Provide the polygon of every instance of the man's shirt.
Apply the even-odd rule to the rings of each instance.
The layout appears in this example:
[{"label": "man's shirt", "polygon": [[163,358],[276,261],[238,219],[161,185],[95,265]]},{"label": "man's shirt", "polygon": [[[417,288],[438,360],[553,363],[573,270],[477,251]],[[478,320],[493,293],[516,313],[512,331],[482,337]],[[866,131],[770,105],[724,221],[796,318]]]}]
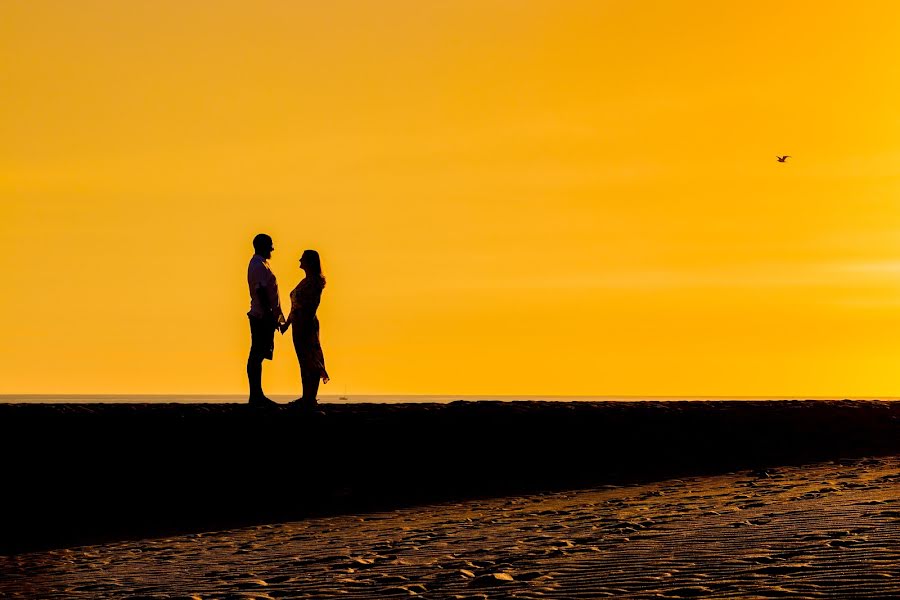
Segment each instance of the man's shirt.
[{"label": "man's shirt", "polygon": [[[256,253],[251,259],[248,268],[248,281],[251,303],[248,315],[253,317],[262,318],[270,314],[280,323],[284,321],[284,318],[280,303],[276,278],[269,266],[268,261]],[[263,289],[268,301],[268,309],[261,304],[257,289]]]}]

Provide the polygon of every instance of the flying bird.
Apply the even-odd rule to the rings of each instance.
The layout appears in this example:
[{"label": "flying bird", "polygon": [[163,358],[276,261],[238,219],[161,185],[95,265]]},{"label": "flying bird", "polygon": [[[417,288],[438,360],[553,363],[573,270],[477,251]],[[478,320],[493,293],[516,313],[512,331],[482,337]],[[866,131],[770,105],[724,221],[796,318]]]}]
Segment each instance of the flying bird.
[{"label": "flying bird", "polygon": [[777,160],[777,161],[782,163],[786,162],[786,159],[792,157],[789,155],[784,155],[782,156],[776,156]]}]

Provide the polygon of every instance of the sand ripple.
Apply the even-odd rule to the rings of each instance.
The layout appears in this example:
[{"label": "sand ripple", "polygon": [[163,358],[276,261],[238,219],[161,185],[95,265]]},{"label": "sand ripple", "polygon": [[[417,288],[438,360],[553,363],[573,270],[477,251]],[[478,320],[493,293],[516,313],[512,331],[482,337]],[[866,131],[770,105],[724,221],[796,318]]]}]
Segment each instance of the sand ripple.
[{"label": "sand ripple", "polygon": [[637,598],[900,598],[900,456],[663,481],[659,483],[443,504],[364,515],[334,517],[210,533],[0,557],[0,598],[259,599],[322,598]]}]

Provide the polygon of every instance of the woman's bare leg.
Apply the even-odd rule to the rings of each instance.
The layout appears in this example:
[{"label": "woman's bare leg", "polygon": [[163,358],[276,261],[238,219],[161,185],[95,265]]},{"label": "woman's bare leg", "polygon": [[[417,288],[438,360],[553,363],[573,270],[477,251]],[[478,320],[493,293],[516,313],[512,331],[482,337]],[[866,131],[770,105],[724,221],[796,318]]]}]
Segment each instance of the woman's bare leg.
[{"label": "woman's bare leg", "polygon": [[304,402],[315,404],[320,381],[320,375],[318,372],[308,373],[301,371],[301,376]]}]

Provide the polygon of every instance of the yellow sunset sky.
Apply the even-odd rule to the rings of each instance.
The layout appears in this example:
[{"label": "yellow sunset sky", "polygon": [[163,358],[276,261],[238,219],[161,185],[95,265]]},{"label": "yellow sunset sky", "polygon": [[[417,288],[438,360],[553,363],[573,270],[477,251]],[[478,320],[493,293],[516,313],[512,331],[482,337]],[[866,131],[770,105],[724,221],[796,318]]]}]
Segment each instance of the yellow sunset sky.
[{"label": "yellow sunset sky", "polygon": [[[327,364],[334,380],[320,394],[442,394],[900,396],[900,2],[568,1],[86,1],[1,0],[0,5],[0,260],[5,288],[0,300],[0,393],[243,393],[248,342],[246,269],[254,233],[271,233],[283,305],[302,275],[296,262],[305,247],[319,250],[328,282],[319,312]],[[263,368],[266,393],[300,394],[299,374],[289,337],[276,337],[275,359]],[[779,165],[776,153],[795,157]]]}]

